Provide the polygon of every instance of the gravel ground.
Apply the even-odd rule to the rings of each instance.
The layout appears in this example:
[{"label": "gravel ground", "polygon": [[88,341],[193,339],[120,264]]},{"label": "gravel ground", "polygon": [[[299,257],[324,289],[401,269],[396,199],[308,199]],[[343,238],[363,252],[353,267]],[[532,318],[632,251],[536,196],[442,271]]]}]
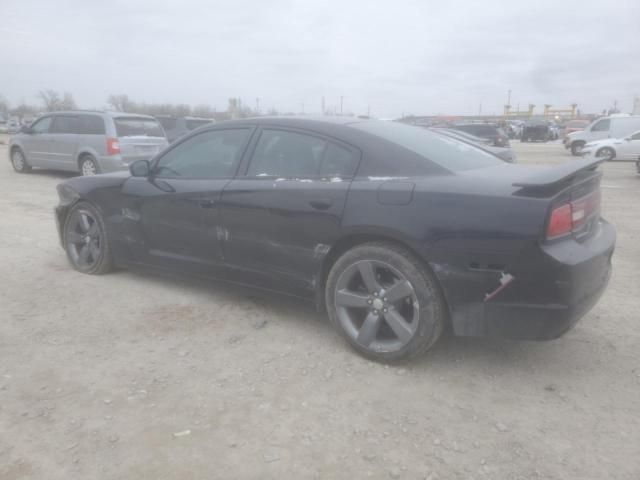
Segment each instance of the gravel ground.
[{"label": "gravel ground", "polygon": [[[0,263],[3,277],[0,290],[0,479],[228,479],[232,478],[571,479],[640,479],[640,216],[640,179],[629,162],[604,165],[603,208],[605,217],[617,226],[619,234],[612,281],[602,300],[572,331],[556,341],[542,343],[444,337],[428,355],[402,367],[388,367],[361,359],[334,332],[324,317],[305,305],[223,285],[167,279],[123,271],[97,278],[73,272],[57,242],[52,210],[57,200],[54,187],[66,175],[46,172],[17,176],[6,160],[6,146],[0,145],[0,209]],[[570,158],[560,144],[514,144],[523,163],[563,162]]]}]

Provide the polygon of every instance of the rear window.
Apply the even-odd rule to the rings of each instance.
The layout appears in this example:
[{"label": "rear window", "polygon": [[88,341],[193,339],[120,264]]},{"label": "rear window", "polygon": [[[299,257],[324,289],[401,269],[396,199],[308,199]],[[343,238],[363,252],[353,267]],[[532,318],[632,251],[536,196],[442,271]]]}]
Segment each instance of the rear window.
[{"label": "rear window", "polygon": [[206,119],[187,119],[186,122],[186,128],[189,130],[193,130],[201,126],[206,125],[211,123],[211,121]]},{"label": "rear window", "polygon": [[502,160],[485,151],[467,143],[417,127],[391,122],[364,122],[352,124],[351,126],[401,146],[438,165],[450,171],[461,171],[503,164]]},{"label": "rear window", "polygon": [[118,137],[140,136],[159,137],[163,137],[165,136],[161,126],[155,119],[151,119],[140,117],[120,117],[114,119],[116,131]]},{"label": "rear window", "polygon": [[172,117],[161,117],[157,119],[165,130],[170,130],[176,127],[177,121],[177,119]]},{"label": "rear window", "polygon": [[82,134],[105,135],[105,126],[104,121],[101,117],[93,115],[80,115],[78,118],[78,133]]}]

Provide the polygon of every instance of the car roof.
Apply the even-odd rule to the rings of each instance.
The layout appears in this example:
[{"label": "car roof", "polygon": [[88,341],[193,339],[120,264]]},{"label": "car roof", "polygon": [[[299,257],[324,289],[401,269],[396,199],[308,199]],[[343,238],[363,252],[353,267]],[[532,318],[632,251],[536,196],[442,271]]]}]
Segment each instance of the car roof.
[{"label": "car roof", "polygon": [[153,119],[153,117],[149,115],[112,111],[90,110],[66,110],[62,111],[47,112],[41,116],[50,115],[54,115],[58,114],[65,115],[90,114],[106,115],[112,117],[116,117],[120,118],[125,117],[140,118],[140,117],[144,118]]}]

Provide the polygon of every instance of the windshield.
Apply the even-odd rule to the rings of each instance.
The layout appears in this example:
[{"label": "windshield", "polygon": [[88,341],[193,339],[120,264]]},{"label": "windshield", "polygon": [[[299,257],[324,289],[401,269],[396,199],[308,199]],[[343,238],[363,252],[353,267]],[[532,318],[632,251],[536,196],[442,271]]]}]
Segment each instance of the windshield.
[{"label": "windshield", "polygon": [[401,146],[450,171],[461,171],[503,164],[500,159],[485,151],[467,143],[417,127],[394,122],[383,122],[374,121],[351,124],[351,126],[358,129],[377,136]]},{"label": "windshield", "polygon": [[161,126],[155,119],[150,119],[142,117],[119,117],[114,119],[116,131],[118,137],[140,136],[159,137],[163,137],[165,136]]}]

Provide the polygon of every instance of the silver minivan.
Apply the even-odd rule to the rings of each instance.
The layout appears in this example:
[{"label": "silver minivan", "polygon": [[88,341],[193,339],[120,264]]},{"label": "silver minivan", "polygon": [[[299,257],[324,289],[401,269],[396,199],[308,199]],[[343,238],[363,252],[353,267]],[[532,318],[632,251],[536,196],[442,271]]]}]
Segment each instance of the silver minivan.
[{"label": "silver minivan", "polygon": [[18,134],[11,136],[9,144],[10,160],[14,169],[20,173],[29,172],[32,167],[79,172],[83,175],[91,175],[127,169],[132,162],[143,159],[149,159],[168,145],[165,133],[158,121],[150,116],[117,112],[78,111],[52,113],[41,116],[28,127],[23,127]]}]

